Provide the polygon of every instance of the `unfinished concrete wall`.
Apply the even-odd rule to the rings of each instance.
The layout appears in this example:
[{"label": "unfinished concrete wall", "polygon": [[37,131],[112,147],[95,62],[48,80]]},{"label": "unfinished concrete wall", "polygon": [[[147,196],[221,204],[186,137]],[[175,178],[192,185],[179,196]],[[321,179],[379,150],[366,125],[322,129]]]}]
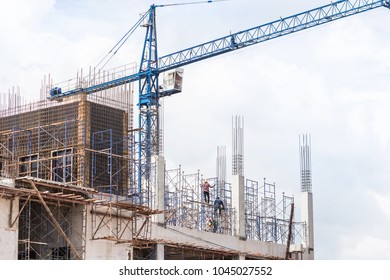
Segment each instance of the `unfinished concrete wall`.
[{"label": "unfinished concrete wall", "polygon": [[16,221],[14,225],[10,228],[10,222],[12,223],[15,219],[17,217],[19,205],[19,199],[17,198],[10,199],[0,198],[0,249],[0,260],[18,260],[18,222]]},{"label": "unfinished concrete wall", "polygon": [[242,256],[249,255],[258,255],[281,258],[285,258],[286,249],[286,245],[277,244],[273,243],[254,240],[243,240],[239,237],[219,234],[181,227],[168,226],[164,227],[153,224],[151,230],[153,238],[170,242],[186,244],[191,244],[200,247],[208,247],[218,249],[225,251],[238,251]]},{"label": "unfinished concrete wall", "polygon": [[[72,224],[72,229],[71,234],[69,237],[70,241],[73,245],[79,256],[83,259],[85,258],[85,240],[86,238],[84,230],[86,225],[85,215],[87,208],[85,205],[78,205],[71,208],[69,214],[69,218],[71,226]],[[74,255],[73,258],[75,257]]]},{"label": "unfinished concrete wall", "polygon": [[87,239],[86,247],[85,260],[128,260],[128,245],[124,244],[117,244],[116,242],[108,240],[95,240]]},{"label": "unfinished concrete wall", "polygon": [[118,234],[121,234],[121,238],[131,240],[132,236],[132,227],[125,228],[123,223],[127,221],[124,217],[121,217],[119,212],[114,209],[110,209],[106,207],[94,208],[90,206],[86,206],[88,210],[85,212],[86,218],[86,225],[85,230],[86,234],[85,247],[85,260],[124,260],[128,259],[129,245],[125,243],[119,244],[116,242],[118,238]]}]

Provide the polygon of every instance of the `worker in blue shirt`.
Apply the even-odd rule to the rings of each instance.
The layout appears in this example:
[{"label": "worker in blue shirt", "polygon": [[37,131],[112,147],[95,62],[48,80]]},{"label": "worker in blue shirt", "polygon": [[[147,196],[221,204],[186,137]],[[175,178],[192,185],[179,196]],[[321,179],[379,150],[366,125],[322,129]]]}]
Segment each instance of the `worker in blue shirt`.
[{"label": "worker in blue shirt", "polygon": [[221,211],[224,210],[225,210],[224,204],[222,200],[221,200],[218,196],[214,202],[214,212],[216,216],[218,211],[219,216],[220,214],[221,216]]}]

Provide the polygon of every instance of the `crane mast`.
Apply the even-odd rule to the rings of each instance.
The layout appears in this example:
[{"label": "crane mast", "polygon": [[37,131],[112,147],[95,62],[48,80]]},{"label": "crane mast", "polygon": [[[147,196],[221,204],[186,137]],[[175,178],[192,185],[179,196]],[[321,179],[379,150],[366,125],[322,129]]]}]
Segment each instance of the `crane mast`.
[{"label": "crane mast", "polygon": [[341,0],[336,2],[280,19],[232,34],[204,43],[160,57],[158,57],[156,22],[156,8],[165,5],[151,5],[149,12],[147,23],[143,25],[147,29],[138,73],[116,79],[100,84],[84,88],[76,88],[63,92],[57,88],[51,89],[49,99],[60,99],[64,97],[82,93],[90,94],[135,81],[139,81],[139,135],[138,139],[139,143],[137,154],[138,173],[137,177],[139,193],[143,189],[149,191],[151,160],[152,156],[159,155],[161,150],[159,116],[159,98],[179,92],[161,89],[159,85],[159,74],[171,70],[216,56],[237,50],[294,33],[337,20],[381,7],[390,8],[390,0]]},{"label": "crane mast", "polygon": [[[139,77],[139,101],[138,105],[139,111],[139,122],[141,130],[140,129],[138,139],[139,143],[138,156],[138,174],[137,178],[138,182],[138,192],[141,192],[143,183],[145,189],[149,191],[151,160],[152,155],[159,155],[160,146],[159,111],[159,91],[158,76],[157,72],[158,68],[157,40],[156,31],[156,6],[152,5],[149,10],[149,17],[147,23],[143,26],[147,27],[140,64],[139,73],[146,73]],[[141,179],[146,178],[146,180]]]}]

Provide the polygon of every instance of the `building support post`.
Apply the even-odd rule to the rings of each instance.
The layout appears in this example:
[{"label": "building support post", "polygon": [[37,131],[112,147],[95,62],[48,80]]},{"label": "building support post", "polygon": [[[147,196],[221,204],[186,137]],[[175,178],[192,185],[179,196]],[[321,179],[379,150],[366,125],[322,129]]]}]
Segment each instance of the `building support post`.
[{"label": "building support post", "polygon": [[241,239],[246,239],[245,230],[245,217],[244,194],[244,176],[240,175],[233,175],[232,178],[232,205],[236,212],[236,218],[235,216],[236,226],[236,236],[237,236]]},{"label": "building support post", "polygon": [[307,229],[307,234],[306,247],[308,254],[310,257],[310,259],[314,259],[314,228],[313,223],[314,225],[313,218],[313,194],[310,192],[302,192],[301,195],[302,207],[301,205],[302,218],[301,216],[302,221],[306,223]]},{"label": "building support post", "polygon": [[164,252],[165,247],[164,244],[158,243],[157,243],[155,247],[155,252],[156,260],[164,260],[165,255]]},{"label": "building support post", "polygon": [[[160,155],[155,157],[156,169],[156,198],[155,205],[157,210],[163,211],[165,207],[165,200],[164,202],[165,196],[165,161],[164,156]],[[158,214],[154,215],[152,221],[158,224],[159,225],[163,225],[165,224],[165,220],[164,213],[160,213],[162,214]]]}]

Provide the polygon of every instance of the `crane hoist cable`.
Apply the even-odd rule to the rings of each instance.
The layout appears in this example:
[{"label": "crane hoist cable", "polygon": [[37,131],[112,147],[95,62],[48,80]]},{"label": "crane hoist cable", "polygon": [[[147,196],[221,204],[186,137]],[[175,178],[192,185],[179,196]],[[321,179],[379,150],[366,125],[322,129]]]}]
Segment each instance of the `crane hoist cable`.
[{"label": "crane hoist cable", "polygon": [[[144,20],[148,15],[149,10],[143,13],[142,13],[140,18],[126,33],[99,62],[94,68],[96,69],[97,68],[103,63],[98,72],[98,75],[113,57],[125,43],[139,26],[141,25]],[[225,1],[230,1],[228,0],[209,0],[205,1],[201,1],[189,2],[170,4],[156,5],[156,7],[166,7],[170,6],[187,5],[194,4],[209,3]]]},{"label": "crane hoist cable", "polygon": [[[94,68],[95,69],[99,68],[98,72],[95,76],[101,72],[108,63],[116,54],[119,50],[125,43],[135,31],[142,23],[148,15],[148,11],[142,13],[140,18],[122,37],[110,50],[97,64]],[[98,66],[102,65],[100,68]]]}]

